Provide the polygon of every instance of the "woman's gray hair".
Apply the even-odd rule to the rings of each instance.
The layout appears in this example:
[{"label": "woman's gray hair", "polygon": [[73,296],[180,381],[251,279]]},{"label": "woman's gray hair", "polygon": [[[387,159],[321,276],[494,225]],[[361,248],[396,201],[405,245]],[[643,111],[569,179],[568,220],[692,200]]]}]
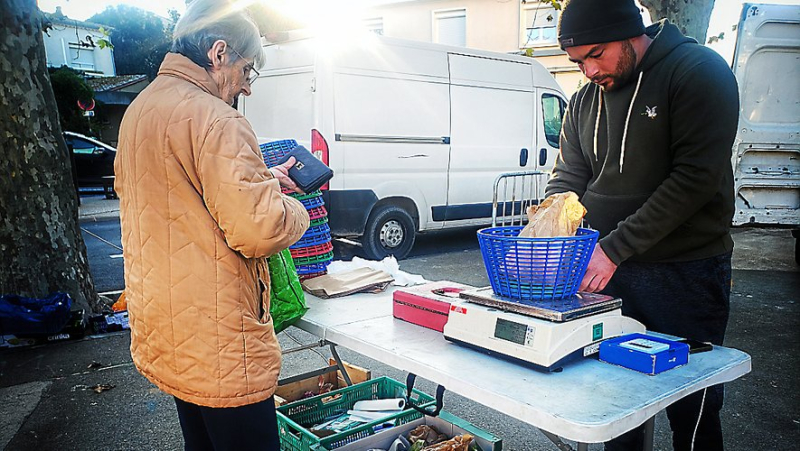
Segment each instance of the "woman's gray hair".
[{"label": "woman's gray hair", "polygon": [[237,52],[246,58],[254,58],[254,65],[257,69],[263,66],[265,58],[262,49],[260,35],[257,26],[246,10],[238,8],[226,0],[194,0],[177,23],[173,32],[173,41],[171,51],[185,56],[201,67],[211,67],[211,62],[208,57],[208,51],[217,40],[223,40],[236,52],[231,52],[232,61],[238,60]]}]

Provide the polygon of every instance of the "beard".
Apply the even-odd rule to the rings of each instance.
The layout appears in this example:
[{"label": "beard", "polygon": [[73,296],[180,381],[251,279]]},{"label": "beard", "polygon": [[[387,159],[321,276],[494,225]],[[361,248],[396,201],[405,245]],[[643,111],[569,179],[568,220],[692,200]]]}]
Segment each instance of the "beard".
[{"label": "beard", "polygon": [[601,85],[602,90],[609,92],[616,90],[627,84],[633,77],[636,64],[636,55],[633,47],[629,40],[626,40],[621,43],[622,47],[622,51],[616,67],[613,73],[596,77],[592,81],[596,82],[605,79],[609,79],[613,82],[604,87]]}]

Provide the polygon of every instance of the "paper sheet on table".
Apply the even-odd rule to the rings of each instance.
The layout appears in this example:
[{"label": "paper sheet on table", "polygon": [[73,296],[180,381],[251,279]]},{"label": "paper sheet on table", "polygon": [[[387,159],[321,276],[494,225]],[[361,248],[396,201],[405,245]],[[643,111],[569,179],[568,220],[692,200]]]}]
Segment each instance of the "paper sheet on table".
[{"label": "paper sheet on table", "polygon": [[305,280],[302,283],[304,290],[316,296],[323,298],[333,298],[361,292],[379,292],[384,290],[393,280],[392,276],[385,272],[363,267],[349,271],[333,274],[329,274]]},{"label": "paper sheet on table", "polygon": [[385,272],[391,275],[394,279],[393,285],[402,286],[411,286],[425,283],[427,282],[422,276],[408,273],[400,270],[398,261],[393,256],[389,256],[380,261],[367,260],[357,257],[353,257],[352,261],[335,261],[330,264],[327,269],[329,274],[336,274],[342,272],[350,271],[357,268],[363,268],[365,267]]}]

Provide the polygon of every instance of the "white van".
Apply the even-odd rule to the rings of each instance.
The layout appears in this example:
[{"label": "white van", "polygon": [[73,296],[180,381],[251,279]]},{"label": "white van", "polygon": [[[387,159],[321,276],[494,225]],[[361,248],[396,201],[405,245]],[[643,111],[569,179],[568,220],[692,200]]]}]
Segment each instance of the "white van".
[{"label": "white van", "polygon": [[375,36],[334,47],[324,40],[305,38],[265,46],[267,65],[255,83],[252,95],[242,99],[239,108],[251,123],[261,142],[292,138],[310,149],[334,170],[335,176],[323,192],[333,236],[359,238],[368,257],[378,259],[390,254],[402,259],[411,250],[416,232],[491,223],[493,183],[499,173],[524,170],[550,171],[556,158],[562,117],[567,103],[561,88],[542,65],[527,57]]},{"label": "white van", "polygon": [[732,156],[736,197],[736,205],[733,226],[764,226],[792,228],[795,240],[795,259],[800,265],[800,55],[800,5],[744,4],[739,24],[733,66],[733,70],[738,81],[741,102],[739,125]]}]

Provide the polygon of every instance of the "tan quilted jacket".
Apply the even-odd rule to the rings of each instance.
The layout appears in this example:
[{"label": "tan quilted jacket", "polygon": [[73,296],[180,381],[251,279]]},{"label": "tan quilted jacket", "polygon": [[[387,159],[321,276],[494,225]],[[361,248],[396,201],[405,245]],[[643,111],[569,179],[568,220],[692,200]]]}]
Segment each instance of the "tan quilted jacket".
[{"label": "tan quilted jacket", "polygon": [[309,226],[309,217],[301,203],[280,193],[279,184],[265,167],[251,125],[238,112],[218,98],[218,90],[206,71],[181,55],[169,53],[164,60],[157,77],[128,108],[121,125],[115,168],[116,176],[115,189],[119,196],[125,276],[131,331],[131,353],[137,369],[162,390],[185,401],[208,407],[235,407],[265,400],[274,393],[282,358],[269,313],[269,277],[264,258],[292,245]]}]

